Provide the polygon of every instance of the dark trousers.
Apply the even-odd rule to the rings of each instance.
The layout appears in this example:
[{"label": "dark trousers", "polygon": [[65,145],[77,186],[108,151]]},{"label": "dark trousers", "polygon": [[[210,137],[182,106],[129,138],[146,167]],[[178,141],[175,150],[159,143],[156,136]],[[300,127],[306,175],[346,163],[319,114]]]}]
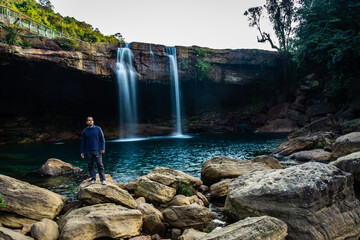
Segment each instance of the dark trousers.
[{"label": "dark trousers", "polygon": [[102,161],[102,155],[100,151],[101,150],[95,150],[93,151],[86,151],[85,153],[85,157],[87,161],[90,175],[91,176],[91,180],[96,180],[96,174],[94,166],[94,162],[96,162],[99,174],[100,179],[101,181],[105,181],[105,172],[104,167]]}]

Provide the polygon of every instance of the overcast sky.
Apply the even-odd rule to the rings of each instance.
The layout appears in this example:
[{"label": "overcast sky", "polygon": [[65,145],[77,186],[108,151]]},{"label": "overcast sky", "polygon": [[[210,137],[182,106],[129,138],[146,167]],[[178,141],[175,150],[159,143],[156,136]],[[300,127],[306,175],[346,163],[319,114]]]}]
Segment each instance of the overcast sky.
[{"label": "overcast sky", "polygon": [[[242,14],[250,7],[259,6],[264,4],[266,0],[149,0],[59,0],[50,0],[55,8],[54,10],[65,16],[75,17],[78,21],[84,21],[99,29],[103,33],[108,35],[120,32],[124,37],[126,42],[143,42],[173,46],[177,45],[184,46],[190,46],[195,45],[219,49],[230,48],[235,49],[244,48],[271,49],[268,43],[258,43],[256,37],[258,34],[256,29],[248,26],[247,17]],[[264,31],[272,31],[266,18],[263,22]]]}]

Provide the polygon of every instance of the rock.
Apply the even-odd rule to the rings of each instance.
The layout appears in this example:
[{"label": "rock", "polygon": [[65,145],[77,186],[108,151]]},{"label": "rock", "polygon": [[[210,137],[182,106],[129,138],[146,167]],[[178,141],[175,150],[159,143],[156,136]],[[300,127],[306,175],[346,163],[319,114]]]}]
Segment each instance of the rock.
[{"label": "rock", "polygon": [[140,204],[146,203],[146,199],[144,197],[140,197],[136,199],[135,200],[135,201],[137,204],[138,207]]},{"label": "rock", "polygon": [[201,185],[198,189],[200,192],[205,192],[209,191],[209,187],[205,185]]},{"label": "rock", "polygon": [[267,215],[278,218],[285,222],[288,226],[289,239],[299,239],[303,240],[310,239],[357,239],[360,235],[360,202],[356,199],[352,185],[353,181],[351,174],[344,172],[337,168],[331,165],[313,162],[309,162],[304,164],[285,169],[260,172],[256,172],[245,174],[239,177],[228,186],[228,194],[226,200],[224,209],[227,214],[235,219],[241,219],[250,216],[258,216]]},{"label": "rock", "polygon": [[125,189],[129,191],[135,191],[138,186],[139,182],[143,179],[146,178],[147,180],[146,176],[141,176],[143,177],[140,177],[132,181],[125,185]]},{"label": "rock", "polygon": [[180,206],[189,205],[191,204],[189,200],[186,196],[182,195],[176,195],[171,201],[169,204],[169,206]]},{"label": "rock", "polygon": [[298,161],[303,161],[307,162],[308,161],[325,162],[329,161],[331,156],[331,153],[326,151],[322,149],[313,149],[315,150],[302,151],[294,153],[289,156],[290,159],[294,159]]},{"label": "rock", "polygon": [[221,181],[210,186],[210,193],[212,198],[220,198],[226,196],[228,191],[228,184],[235,180],[236,179],[225,179]]},{"label": "rock", "polygon": [[200,239],[200,238],[205,236],[206,234],[205,232],[201,232],[191,228],[189,229],[185,229],[183,233],[178,239],[179,240],[196,240]]},{"label": "rock", "polygon": [[354,177],[355,181],[356,182],[360,183],[360,152],[354,152],[356,153],[352,153],[339,158],[335,161],[330,163],[330,164],[335,166],[343,171],[351,173]]},{"label": "rock", "polygon": [[60,212],[62,207],[64,203],[64,198],[61,196],[50,191],[30,184],[10,177],[4,175],[0,175],[0,191],[7,206],[3,211],[13,213],[29,218],[33,219],[38,220],[45,218],[53,219]]},{"label": "rock", "polygon": [[128,238],[139,235],[142,227],[142,215],[140,211],[123,207],[115,204],[108,203],[106,204],[101,204],[89,206],[74,210],[67,215],[60,221],[59,225],[61,233],[60,240],[72,240],[95,239],[100,237],[121,238]]},{"label": "rock", "polygon": [[207,234],[198,240],[220,240],[224,239],[228,240],[249,239],[259,239],[284,240],[287,235],[287,225],[282,221],[276,218],[266,216],[260,217],[249,217],[245,219],[229,225],[216,231]]},{"label": "rock", "polygon": [[187,197],[190,203],[191,204],[196,202],[200,199],[196,196],[198,195],[195,195]]},{"label": "rock", "polygon": [[272,169],[282,169],[282,167],[280,163],[277,159],[270,156],[265,155],[261,155],[249,160],[253,162],[258,162],[263,163],[267,165]]},{"label": "rock", "polygon": [[287,118],[295,122],[296,122],[296,124],[300,126],[304,126],[308,124],[309,122],[309,120],[304,111],[302,111],[302,108],[306,108],[302,105],[297,105],[293,104],[286,114],[286,118]]},{"label": "rock", "polygon": [[286,133],[293,132],[299,129],[295,122],[289,119],[277,119],[269,122],[264,126],[260,128],[255,131],[257,133]]},{"label": "rock", "polygon": [[186,229],[187,228],[193,228],[197,229],[205,226],[210,223],[212,216],[210,211],[208,208],[199,206],[198,204],[190,204],[192,205],[180,206],[172,206],[165,209],[163,213],[165,221],[169,223],[172,226],[176,228]]},{"label": "rock", "polygon": [[10,229],[4,228],[5,227],[0,227],[0,239],[9,240],[34,240],[33,238],[29,237],[17,232]]},{"label": "rock", "polygon": [[308,106],[307,113],[308,117],[311,119],[315,117],[322,116],[332,113],[335,113],[337,109],[335,105],[332,103],[325,103],[323,104],[319,104],[313,105],[309,107]]},{"label": "rock", "polygon": [[117,203],[129,208],[136,208],[137,204],[133,198],[127,191],[122,189],[115,184],[109,182],[107,185],[97,184],[92,184],[88,181],[84,180],[78,188],[77,198],[82,202],[90,205],[102,203]]},{"label": "rock", "polygon": [[170,202],[175,195],[176,193],[176,189],[167,186],[157,182],[149,180],[150,179],[144,178],[142,179],[141,179],[135,191],[135,195],[139,197],[141,196],[145,198],[148,201],[156,203],[165,203]]},{"label": "rock", "polygon": [[26,225],[31,224],[33,224],[37,222],[37,220],[26,218],[16,214],[12,213],[1,212],[0,217],[0,223],[7,227],[14,228],[21,228]]},{"label": "rock", "polygon": [[135,237],[128,240],[151,240],[151,236],[139,236]]},{"label": "rock", "polygon": [[[151,236],[151,240],[162,240],[161,236],[157,234],[155,234]],[[164,238],[164,240],[165,240],[165,239]],[[170,239],[169,238],[169,240],[170,240]]]},{"label": "rock", "polygon": [[287,156],[300,151],[305,150],[309,150],[315,147],[317,142],[318,142],[319,138],[318,136],[313,136],[311,137],[303,137],[293,138],[281,144],[274,152],[274,154],[278,154],[280,155]]},{"label": "rock", "polygon": [[173,228],[172,230],[171,239],[178,239],[180,237],[182,230],[180,229]]},{"label": "rock", "polygon": [[337,138],[333,146],[332,153],[331,152],[332,158],[334,158],[335,159],[348,154],[359,151],[360,149],[360,132],[353,132],[348,134],[338,137],[340,138]]},{"label": "rock", "polygon": [[[111,175],[107,174],[105,174],[105,179],[107,183],[112,183],[117,184],[117,183],[116,181],[112,179]],[[96,174],[96,182],[100,182],[100,179],[99,174]],[[88,180],[84,180],[87,181],[91,181],[91,178],[86,179]]]},{"label": "rock", "polygon": [[202,201],[205,206],[209,206],[209,201],[208,200],[202,193],[198,192],[197,193],[198,198]]},{"label": "rock", "polygon": [[277,105],[273,106],[275,107],[270,108],[267,114],[268,117],[273,120],[274,119],[278,119],[285,118],[287,113],[290,106],[290,103],[286,102],[287,103],[281,103]]},{"label": "rock", "polygon": [[81,207],[82,207],[83,203],[81,201],[77,200],[73,201],[67,201],[64,205],[62,209],[59,214],[59,215],[63,215],[70,211],[75,210],[73,209],[77,209]]},{"label": "rock", "polygon": [[78,167],[74,166],[71,164],[67,163],[55,158],[51,158],[46,161],[46,162],[37,172],[38,174],[50,176],[55,176],[68,173],[72,173],[81,171],[83,170]]},{"label": "rock", "polygon": [[158,234],[162,236],[165,234],[165,227],[158,215],[156,213],[152,213],[150,214],[144,218],[143,225],[143,231],[149,234]]},{"label": "rock", "polygon": [[215,157],[208,160],[202,165],[201,174],[201,179],[205,184],[210,185],[219,181],[224,178],[235,178],[245,173],[256,171],[260,171],[272,169],[270,167],[262,163],[251,162],[238,159],[232,159],[224,157]]},{"label": "rock", "polygon": [[163,214],[151,204],[147,203],[141,203],[143,204],[139,204],[137,208],[140,212],[142,212],[144,218],[153,213],[156,213],[154,214],[158,215],[159,219],[163,220]]},{"label": "rock", "polygon": [[37,240],[56,240],[58,239],[60,235],[59,230],[57,223],[49,219],[44,219],[39,222],[32,225],[31,230],[31,236]]},{"label": "rock", "polygon": [[184,172],[163,167],[155,167],[146,177],[151,180],[171,187],[176,188],[180,185],[178,184],[184,184],[189,185],[194,187],[198,187],[203,184],[201,180],[184,173]]}]

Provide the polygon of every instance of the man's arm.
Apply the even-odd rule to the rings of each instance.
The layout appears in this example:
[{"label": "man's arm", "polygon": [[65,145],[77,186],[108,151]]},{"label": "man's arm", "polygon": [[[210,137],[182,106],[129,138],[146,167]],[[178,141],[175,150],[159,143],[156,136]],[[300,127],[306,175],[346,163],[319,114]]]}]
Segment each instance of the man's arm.
[{"label": "man's arm", "polygon": [[103,132],[101,128],[99,126],[99,136],[101,147],[101,153],[104,154],[105,152],[105,140]]}]

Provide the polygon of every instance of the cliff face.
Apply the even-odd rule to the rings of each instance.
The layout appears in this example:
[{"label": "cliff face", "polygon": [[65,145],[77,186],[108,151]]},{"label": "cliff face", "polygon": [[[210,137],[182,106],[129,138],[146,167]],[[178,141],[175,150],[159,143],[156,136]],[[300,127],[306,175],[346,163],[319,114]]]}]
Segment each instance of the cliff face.
[{"label": "cliff face", "polygon": [[[100,43],[92,44],[81,42],[71,45],[65,45],[59,40],[41,39],[35,38],[30,40],[32,48],[28,48],[0,43],[0,66],[2,86],[0,100],[0,117],[1,123],[0,142],[28,137],[37,138],[42,134],[57,131],[74,131],[82,128],[86,116],[90,115],[103,125],[109,126],[108,132],[115,136],[118,120],[118,100],[116,79],[114,72],[118,43]],[[225,111],[229,109],[238,109],[243,105],[255,103],[266,95],[272,95],[282,81],[281,59],[278,53],[258,50],[218,50],[196,47],[176,47],[182,97],[183,115],[192,116],[208,111]],[[151,45],[152,55],[150,51],[150,45],[145,43],[132,43],[131,48],[134,54],[134,66],[138,74],[139,120],[143,123],[157,122],[172,119],[171,98],[171,89],[169,69],[169,59],[163,45]],[[72,134],[69,138],[76,138],[80,134]],[[0,37],[4,37],[4,31],[0,29]]]}]

